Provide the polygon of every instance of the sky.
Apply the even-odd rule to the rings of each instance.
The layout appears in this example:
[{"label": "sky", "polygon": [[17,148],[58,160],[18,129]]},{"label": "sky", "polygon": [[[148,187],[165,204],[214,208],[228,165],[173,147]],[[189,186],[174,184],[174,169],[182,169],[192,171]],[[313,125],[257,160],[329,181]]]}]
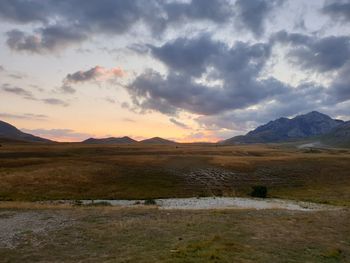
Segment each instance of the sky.
[{"label": "sky", "polygon": [[290,117],[316,110],[335,118],[350,120],[350,0],[129,0],[0,0],[0,120],[6,121],[26,132],[59,141],[80,141],[90,137],[129,136],[137,140],[157,136],[182,142],[203,141],[217,141],[241,134],[269,121],[281,117]]}]

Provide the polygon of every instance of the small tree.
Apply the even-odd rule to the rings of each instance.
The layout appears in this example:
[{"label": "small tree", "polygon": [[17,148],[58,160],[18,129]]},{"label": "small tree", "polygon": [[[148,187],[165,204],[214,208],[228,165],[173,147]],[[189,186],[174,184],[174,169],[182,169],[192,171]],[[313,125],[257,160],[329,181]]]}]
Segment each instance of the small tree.
[{"label": "small tree", "polygon": [[267,187],[265,186],[253,186],[253,192],[252,190],[251,195],[252,197],[265,198],[267,197]]},{"label": "small tree", "polygon": [[156,205],[156,201],[153,199],[147,199],[144,201],[144,205]]}]

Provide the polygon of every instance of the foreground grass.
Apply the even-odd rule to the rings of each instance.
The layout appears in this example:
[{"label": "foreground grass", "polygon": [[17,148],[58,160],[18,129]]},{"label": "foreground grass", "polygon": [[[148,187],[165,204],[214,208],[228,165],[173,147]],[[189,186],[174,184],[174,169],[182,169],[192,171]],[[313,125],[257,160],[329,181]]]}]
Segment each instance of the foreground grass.
[{"label": "foreground grass", "polygon": [[[127,209],[107,208],[44,209],[0,209],[0,224],[16,224],[15,246],[11,248],[0,248],[0,262],[263,262],[350,262],[350,211],[330,211],[307,213],[277,210],[252,211],[246,210],[189,211],[166,211],[150,208]],[[32,231],[29,222],[47,225],[49,229],[38,234]],[[54,218],[58,220],[64,218],[57,228],[50,226],[46,223]],[[25,218],[25,221],[18,221],[17,217]],[[62,222],[70,222],[66,226]]]},{"label": "foreground grass", "polygon": [[264,185],[268,187],[270,197],[276,197],[303,200],[340,205],[350,206],[350,153],[346,150],[301,151],[277,145],[266,146],[262,145],[239,146],[191,145],[164,146],[118,145],[99,145],[93,146],[77,144],[37,145],[4,144],[0,149],[0,200],[18,200],[27,201],[61,199],[139,199],[222,195],[227,196],[248,196],[253,185]]}]

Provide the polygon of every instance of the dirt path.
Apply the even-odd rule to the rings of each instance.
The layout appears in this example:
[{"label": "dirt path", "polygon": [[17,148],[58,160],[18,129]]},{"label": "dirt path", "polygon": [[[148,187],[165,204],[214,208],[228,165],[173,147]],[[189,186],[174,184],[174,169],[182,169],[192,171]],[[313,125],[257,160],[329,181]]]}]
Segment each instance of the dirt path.
[{"label": "dirt path", "polygon": [[[281,209],[299,211],[316,211],[338,209],[340,208],[337,207],[307,202],[279,199],[267,199],[247,198],[225,197],[205,197],[201,198],[181,198],[159,199],[155,199],[156,205],[161,209],[189,209],[193,210],[212,209],[255,209],[259,210],[264,209]],[[145,200],[94,200],[93,202],[90,200],[81,200],[84,205],[104,203],[108,203],[113,206],[132,207],[143,204]]]}]

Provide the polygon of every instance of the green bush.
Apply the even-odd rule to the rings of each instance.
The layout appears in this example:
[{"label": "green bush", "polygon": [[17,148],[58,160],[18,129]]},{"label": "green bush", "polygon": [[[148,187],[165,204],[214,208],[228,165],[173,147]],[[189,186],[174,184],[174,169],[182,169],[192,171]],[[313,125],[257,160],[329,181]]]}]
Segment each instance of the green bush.
[{"label": "green bush", "polygon": [[267,197],[267,187],[265,186],[253,186],[253,192],[252,190],[251,195],[252,197],[265,198]]},{"label": "green bush", "polygon": [[147,199],[144,201],[144,205],[156,205],[156,201],[153,199]]}]

